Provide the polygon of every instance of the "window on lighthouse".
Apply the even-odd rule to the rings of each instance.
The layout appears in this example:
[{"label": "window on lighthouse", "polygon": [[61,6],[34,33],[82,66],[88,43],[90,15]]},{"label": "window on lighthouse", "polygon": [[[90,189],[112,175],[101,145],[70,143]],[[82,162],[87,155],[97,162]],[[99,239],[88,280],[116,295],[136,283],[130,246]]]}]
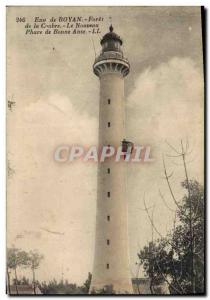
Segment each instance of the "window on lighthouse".
[{"label": "window on lighthouse", "polygon": [[119,43],[117,42],[115,42],[115,46],[116,50],[119,50]]},{"label": "window on lighthouse", "polygon": [[103,45],[103,50],[107,50],[106,49],[108,46],[108,42],[105,42]]},{"label": "window on lighthouse", "polygon": [[110,192],[107,192],[107,197],[110,197]]},{"label": "window on lighthouse", "polygon": [[112,103],[111,102],[110,98],[109,100],[108,98],[108,104]]},{"label": "window on lighthouse", "polygon": [[107,262],[106,268],[109,269],[109,264]]},{"label": "window on lighthouse", "polygon": [[109,123],[108,121],[108,127],[112,126],[111,125],[110,121]]},{"label": "window on lighthouse", "polygon": [[108,168],[107,171],[108,174],[110,174],[110,168]]},{"label": "window on lighthouse", "polygon": [[111,240],[107,239],[107,245],[110,245],[110,241]]},{"label": "window on lighthouse", "polygon": [[108,146],[107,150],[107,153],[110,153],[110,147],[109,149],[110,145],[108,143],[107,148]]},{"label": "window on lighthouse", "polygon": [[107,221],[110,221],[110,216],[108,214],[107,219]]}]

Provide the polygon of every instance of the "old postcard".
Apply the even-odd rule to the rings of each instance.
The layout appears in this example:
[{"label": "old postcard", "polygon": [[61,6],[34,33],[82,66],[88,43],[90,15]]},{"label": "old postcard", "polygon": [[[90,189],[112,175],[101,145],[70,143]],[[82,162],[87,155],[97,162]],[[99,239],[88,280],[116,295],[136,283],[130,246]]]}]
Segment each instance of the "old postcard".
[{"label": "old postcard", "polygon": [[87,294],[192,295],[205,294],[205,254],[204,141],[204,34],[204,9],[200,7],[128,7],[8,6],[7,11],[7,260],[6,276],[7,280],[7,293],[13,295]]}]

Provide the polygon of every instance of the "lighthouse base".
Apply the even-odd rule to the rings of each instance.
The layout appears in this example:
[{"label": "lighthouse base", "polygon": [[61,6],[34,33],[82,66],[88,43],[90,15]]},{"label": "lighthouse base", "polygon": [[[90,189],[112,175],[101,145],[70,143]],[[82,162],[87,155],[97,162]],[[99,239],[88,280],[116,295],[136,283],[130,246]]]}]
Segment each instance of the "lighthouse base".
[{"label": "lighthouse base", "polygon": [[123,280],[115,280],[111,279],[113,280],[107,280],[102,282],[98,281],[95,281],[91,282],[90,291],[89,289],[89,294],[133,294],[133,289],[131,281],[129,280],[121,279]]}]

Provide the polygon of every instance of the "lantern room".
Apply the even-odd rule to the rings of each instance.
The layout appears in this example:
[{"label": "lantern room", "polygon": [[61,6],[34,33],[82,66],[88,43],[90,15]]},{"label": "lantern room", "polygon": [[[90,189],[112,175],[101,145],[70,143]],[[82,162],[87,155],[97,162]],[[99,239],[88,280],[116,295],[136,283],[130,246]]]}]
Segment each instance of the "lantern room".
[{"label": "lantern room", "polygon": [[103,37],[101,41],[102,49],[103,54],[104,52],[113,51],[118,52],[122,52],[121,49],[122,42],[121,38],[117,34],[113,32],[113,27],[112,24],[109,28],[110,31],[106,34]]}]

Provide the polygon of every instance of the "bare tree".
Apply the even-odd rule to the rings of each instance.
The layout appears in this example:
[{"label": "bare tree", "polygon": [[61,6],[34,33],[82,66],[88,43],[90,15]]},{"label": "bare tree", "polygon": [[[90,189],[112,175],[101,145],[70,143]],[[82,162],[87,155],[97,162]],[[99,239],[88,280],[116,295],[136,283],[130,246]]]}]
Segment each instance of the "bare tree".
[{"label": "bare tree", "polygon": [[[203,199],[203,194],[199,190],[198,183],[189,180],[186,157],[190,154],[188,140],[184,146],[181,139],[180,146],[180,150],[178,150],[173,146],[167,142],[168,146],[173,150],[173,155],[167,155],[168,157],[181,158],[181,164],[183,167],[185,180],[181,185],[187,190],[187,194],[180,202],[176,197],[171,184],[171,179],[173,175],[173,172],[169,173],[166,166],[165,159],[163,155],[163,165],[164,175],[169,191],[170,195],[175,206],[175,209],[170,206],[162,193],[159,189],[159,194],[164,204],[170,211],[174,213],[174,221],[171,238],[165,238],[154,223],[153,212],[151,216],[148,209],[151,209],[147,207],[144,194],[144,208],[152,227],[152,242],[148,245],[149,259],[156,270],[169,285],[175,293],[182,294],[189,292],[189,289],[186,290],[182,283],[184,273],[189,278],[190,284],[190,290],[194,295],[196,292],[196,278],[198,278],[198,274],[196,274],[196,270],[199,258],[199,265],[203,265],[202,246],[200,250],[198,245],[200,245],[196,239],[196,229],[198,232],[198,219],[202,220],[202,215],[203,215],[201,199]],[[173,284],[167,279],[167,272],[158,260],[155,252],[162,251],[164,247],[166,250],[166,244],[168,250],[167,255],[170,256],[172,280]],[[185,249],[187,249],[187,257],[189,258],[189,262],[187,262],[188,267],[186,270],[186,261],[184,266],[183,260],[186,260],[186,257],[179,249],[181,244],[176,242],[181,239],[178,235],[182,234],[180,224],[176,224],[176,219],[178,216],[179,222],[184,222],[184,223],[188,229],[186,229],[189,234],[185,235]],[[159,237],[159,242],[164,240],[165,244],[162,249],[155,247],[153,240],[153,232],[154,230]],[[151,282],[154,281],[154,273],[150,267],[150,272]],[[174,255],[178,255],[179,259],[178,264],[176,259],[174,259]],[[195,256],[196,258],[196,269],[195,266]]]},{"label": "bare tree", "polygon": [[[164,281],[174,290],[179,294],[181,289],[183,292],[183,290],[179,285],[180,290],[170,283],[170,282],[164,274],[164,272],[158,261],[156,257],[156,252],[157,250],[154,244],[154,229],[156,232],[163,241],[164,239],[164,237],[163,236],[157,228],[154,223],[154,210],[155,206],[153,206],[152,216],[150,216],[149,212],[149,208],[147,207],[145,199],[145,194],[144,197],[144,207],[151,224],[152,232],[152,240],[149,244],[149,258],[148,256],[149,264],[149,272],[151,281],[150,282],[150,288],[151,294],[154,294],[155,280],[155,269],[154,271],[155,265],[158,269],[159,273]],[[175,247],[171,242],[167,241],[172,250]],[[162,251],[164,248],[164,246],[162,246]],[[173,257],[172,260],[173,262]]]},{"label": "bare tree", "polygon": [[187,140],[185,147],[183,146],[183,142],[182,139],[180,143],[181,145],[181,149],[180,151],[178,150],[173,146],[167,142],[168,146],[175,152],[173,156],[170,157],[181,157],[182,159],[184,170],[185,178],[187,185],[188,196],[189,202],[189,217],[186,213],[180,206],[174,195],[173,190],[170,183],[170,178],[173,174],[172,175],[168,175],[165,162],[163,156],[163,164],[165,177],[171,196],[179,211],[187,220],[188,218],[189,226],[190,239],[190,243],[191,263],[190,261],[191,267],[190,273],[191,279],[191,288],[193,293],[195,293],[195,280],[194,259],[194,244],[193,223],[193,217],[192,206],[191,193],[187,168],[186,161],[186,156],[190,154],[189,149],[189,144]]}]

